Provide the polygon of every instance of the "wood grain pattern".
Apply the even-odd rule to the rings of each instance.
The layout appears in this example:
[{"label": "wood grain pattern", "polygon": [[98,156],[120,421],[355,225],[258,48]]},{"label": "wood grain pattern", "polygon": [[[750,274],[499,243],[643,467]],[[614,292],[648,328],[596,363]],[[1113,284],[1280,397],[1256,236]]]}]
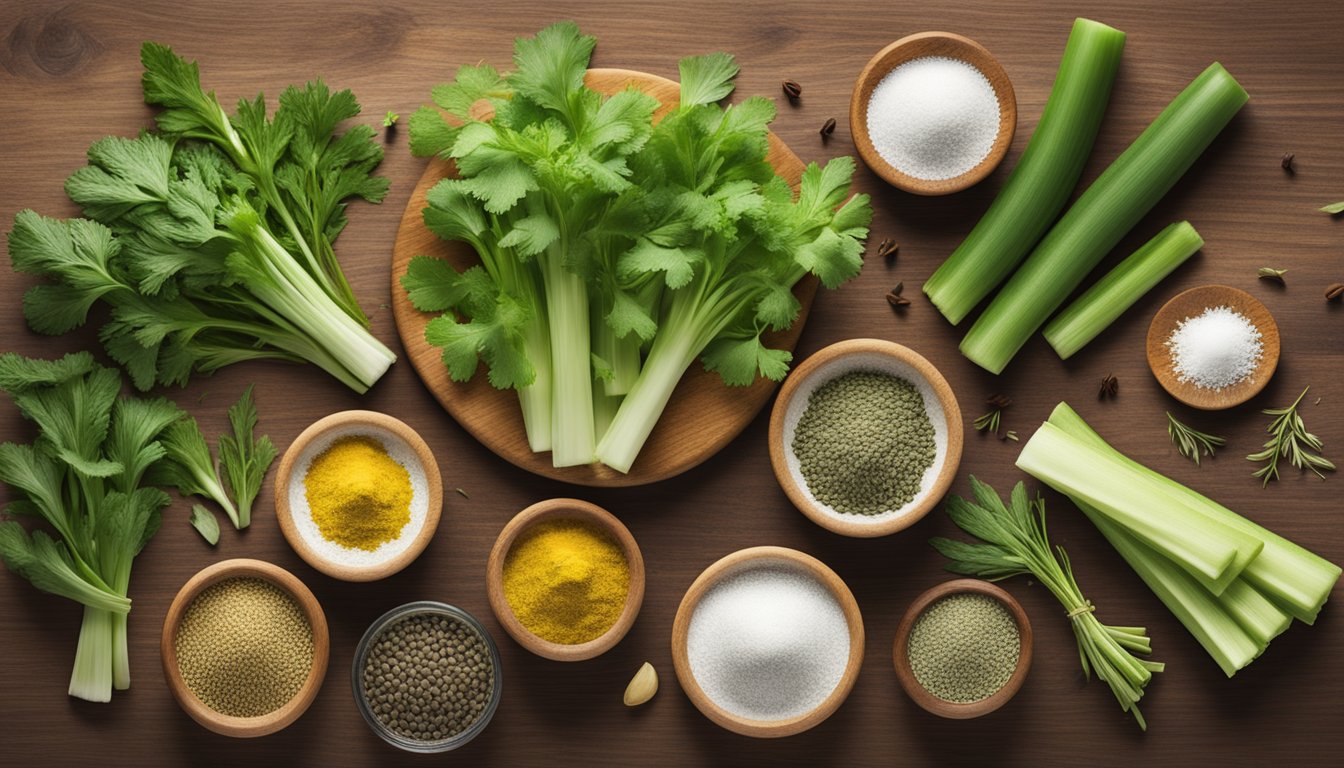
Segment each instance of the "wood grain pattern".
[{"label": "wood grain pattern", "polygon": [[[857,153],[872,171],[900,190],[918,195],[939,196],[962,191],[980,182],[996,169],[1012,144],[1017,124],[1017,104],[1012,82],[997,59],[981,44],[962,35],[942,32],[921,32],[897,40],[874,55],[855,80],[849,111],[850,126]],[[926,179],[907,174],[890,164],[877,150],[868,133],[868,103],[874,90],[888,74],[905,63],[927,57],[944,57],[966,62],[983,74],[995,92],[1000,111],[998,132],[989,151],[981,161],[960,175],[946,179]]]},{"label": "wood grain pattern", "polygon": [[[1159,384],[1176,400],[1199,410],[1221,410],[1241,405],[1259,394],[1271,380],[1278,365],[1281,343],[1277,325],[1265,305],[1243,290],[1223,285],[1206,285],[1187,290],[1172,298],[1152,318],[1146,340],[1146,354],[1149,367]],[[1251,375],[1238,384],[1218,390],[1197,387],[1192,381],[1179,381],[1175,368],[1175,358],[1166,343],[1182,321],[1201,315],[1206,309],[1225,306],[1247,318],[1261,334],[1261,357]]]},{"label": "wood grain pattern", "polygon": [[[928,714],[903,695],[891,666],[891,640],[908,602],[948,576],[927,538],[960,535],[937,511],[903,533],[868,541],[832,535],[796,512],[772,475],[764,415],[712,459],[672,480],[642,487],[583,489],[534,475],[500,460],[449,417],[403,359],[363,398],[310,370],[276,363],[237,366],[164,393],[191,410],[211,438],[227,429],[226,410],[253,381],[262,428],[282,449],[320,416],[356,407],[387,412],[413,425],[437,454],[445,484],[445,508],[435,539],[413,564],[385,580],[360,584],[331,580],[304,563],[284,541],[269,503],[259,501],[251,526],[208,548],[188,523],[190,503],[177,501],[132,570],[131,687],[105,706],[69,700],[65,692],[80,621],[79,608],[0,572],[0,765],[423,766],[435,761],[399,753],[370,731],[354,705],[348,677],[358,639],[373,620],[392,607],[420,598],[458,604],[478,616],[500,642],[505,691],[490,728],[447,760],[477,766],[784,766],[1075,766],[1082,762],[1153,766],[1331,765],[1344,753],[1338,706],[1344,685],[1344,608],[1338,590],[1314,626],[1292,626],[1252,665],[1229,680],[1068,501],[1048,493],[1051,538],[1068,549],[1082,588],[1106,624],[1147,625],[1158,660],[1168,663],[1142,700],[1150,730],[1142,734],[1101,683],[1084,681],[1068,620],[1044,588],[1019,578],[1001,583],[1030,614],[1037,646],[1031,675],[1011,703],[982,719],[955,722]],[[91,142],[108,134],[132,135],[151,120],[139,94],[138,46],[152,38],[200,61],[208,84],[228,103],[317,75],[358,94],[370,125],[391,108],[406,117],[464,62],[508,66],[513,39],[557,18],[573,18],[599,41],[594,66],[630,68],[675,78],[678,57],[730,50],[742,65],[737,94],[775,96],[781,112],[772,128],[804,161],[854,153],[846,120],[825,145],[816,133],[826,118],[845,116],[855,77],[875,51],[909,33],[939,29],[965,34],[993,51],[1013,80],[1019,107],[1019,131],[1001,168],[971,190],[939,198],[908,196],[861,169],[856,187],[874,196],[873,243],[890,236],[902,245],[895,263],[871,259],[858,279],[816,300],[796,352],[797,361],[842,338],[877,337],[909,345],[939,368],[967,411],[966,446],[954,493],[966,494],[971,474],[1005,492],[1025,476],[1012,465],[1021,445],[968,430],[985,396],[998,392],[1014,399],[1003,424],[1026,438],[1060,400],[1067,400],[1115,447],[1335,562],[1344,562],[1343,477],[1286,474],[1265,490],[1243,456],[1260,448],[1269,419],[1260,409],[1285,405],[1310,384],[1301,414],[1336,462],[1344,458],[1344,308],[1321,300],[1325,285],[1344,280],[1344,223],[1315,210],[1344,196],[1344,80],[1338,76],[1344,25],[1319,1],[1130,0],[1086,3],[1086,13],[1129,34],[1113,97],[1078,191],[1091,182],[1198,72],[1220,59],[1253,98],[1186,176],[1116,249],[1098,276],[1173,221],[1190,220],[1207,246],[1065,363],[1039,338],[1030,341],[1002,376],[989,375],[957,353],[960,336],[916,290],[973,227],[1011,171],[1040,117],[1079,3],[1050,0],[771,3],[694,0],[674,4],[498,0],[493,3],[144,0],[136,3],[12,0],[0,4],[0,104],[7,124],[0,146],[0,230],[24,207],[63,217],[77,213],[60,188]],[[729,552],[767,543],[816,555],[846,581],[863,611],[868,638],[863,669],[847,702],[826,723],[782,740],[743,739],[709,723],[675,685],[668,642],[679,600],[702,569]],[[278,563],[304,580],[328,612],[332,652],[327,682],[305,715],[281,733],[255,740],[224,739],[201,728],[174,704],[159,667],[159,632],[173,595],[196,571],[213,561],[245,556]],[[644,607],[626,639],[602,657],[576,665],[543,660],[508,641],[490,611],[483,578],[490,548],[509,517],[540,499],[577,495],[615,513],[639,540],[648,573]],[[1171,295],[1207,283],[1227,283],[1256,295],[1275,315],[1283,343],[1280,367],[1264,392],[1243,406],[1215,413],[1195,412],[1168,397],[1149,373],[1143,345],[1150,318]],[[395,346],[389,262],[401,215],[426,163],[409,156],[403,124],[389,142],[382,172],[394,181],[384,205],[355,204],[336,249],[380,340]],[[0,348],[47,356],[97,346],[96,326],[57,339],[32,334],[23,324],[20,296],[34,281],[0,265]],[[1165,432],[1165,410],[1197,428],[1228,437],[1227,448],[1198,467],[1176,455]],[[653,662],[665,684],[651,703],[628,710],[620,693],[644,661]],[[0,401],[0,440],[29,441],[33,426]],[[914,305],[895,313],[882,298],[900,280]],[[1286,289],[1255,279],[1265,265],[1290,268]],[[1111,372],[1120,380],[1118,399],[1097,401],[1098,383]],[[778,97],[785,77],[804,86],[796,107]],[[1284,152],[1296,153],[1296,176],[1279,168]]]},{"label": "wood grain pattern", "polygon": [[[441,240],[424,226],[422,214],[429,189],[454,173],[451,163],[435,158],[430,160],[405,210],[394,247],[392,263],[393,311],[406,354],[432,393],[459,424],[499,456],[520,467],[546,477],[589,486],[625,486],[646,484],[676,476],[713,456],[741,432],[765,404],[779,384],[759,377],[750,387],[725,387],[720,376],[696,364],[684,375],[629,474],[599,464],[554,468],[549,453],[534,453],[528,445],[516,392],[496,389],[487,381],[484,362],[469,382],[455,382],[449,376],[438,349],[425,341],[425,328],[436,314],[417,311],[404,290],[397,290],[412,258],[420,254],[448,260],[459,272],[480,263],[469,244]],[[659,99],[658,120],[678,103],[680,85],[666,78],[622,69],[592,69],[586,77],[587,86],[607,96],[633,86]],[[819,282],[809,275],[793,289],[802,309],[791,328],[765,335],[765,344],[792,352],[801,334]],[[805,165],[772,132],[766,160],[796,189]]]}]

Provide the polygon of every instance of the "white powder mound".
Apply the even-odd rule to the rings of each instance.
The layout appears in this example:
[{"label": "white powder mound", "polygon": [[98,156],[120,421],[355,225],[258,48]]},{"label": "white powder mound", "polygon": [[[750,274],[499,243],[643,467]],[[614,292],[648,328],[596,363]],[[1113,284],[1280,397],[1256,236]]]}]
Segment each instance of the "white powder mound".
[{"label": "white powder mound", "polygon": [[848,625],[842,607],[827,588],[806,572],[790,564],[774,562],[747,569],[721,581],[704,594],[691,617],[686,648],[692,674],[706,695],[719,706],[736,716],[763,721],[781,720],[806,714],[821,704],[838,687],[847,665],[850,649]]},{"label": "white powder mound", "polygon": [[1255,370],[1262,356],[1263,345],[1260,332],[1248,318],[1226,306],[1207,308],[1202,314],[1183,319],[1164,344],[1171,352],[1174,371],[1179,381],[1193,384],[1198,388],[1221,390],[1240,383],[1250,377]]},{"label": "white powder mound", "polygon": [[[353,425],[331,430],[310,442],[295,462],[288,491],[288,499],[292,518],[301,537],[319,555],[329,560],[354,567],[371,567],[379,565],[405,552],[426,522],[429,503],[428,483],[425,470],[411,446],[392,432],[368,425]],[[304,480],[314,459],[330,447],[336,440],[351,435],[366,436],[378,440],[391,458],[407,470],[412,488],[409,521],[403,528],[399,537],[383,544],[371,551],[346,547],[325,538],[315,522],[307,498]]]},{"label": "white powder mound", "polygon": [[[783,438],[786,464],[795,484],[809,500],[826,514],[843,521],[878,524],[904,516],[927,499],[947,458],[948,443],[947,420],[941,404],[928,381],[915,369],[906,363],[881,354],[856,354],[837,358],[818,368],[799,385],[790,401],[784,417]],[[909,381],[919,391],[934,432],[935,458],[921,478],[920,489],[903,507],[871,515],[843,513],[820,501],[814,496],[801,472],[800,462],[792,447],[797,426],[810,401],[812,393],[827,382],[852,371],[874,371],[884,373]]]},{"label": "white powder mound", "polygon": [[969,63],[946,57],[922,57],[894,67],[871,92],[867,110],[867,131],[877,152],[896,169],[912,177],[928,180],[944,180],[954,178],[971,170],[988,156],[999,133],[1000,107],[994,89],[983,73]]}]

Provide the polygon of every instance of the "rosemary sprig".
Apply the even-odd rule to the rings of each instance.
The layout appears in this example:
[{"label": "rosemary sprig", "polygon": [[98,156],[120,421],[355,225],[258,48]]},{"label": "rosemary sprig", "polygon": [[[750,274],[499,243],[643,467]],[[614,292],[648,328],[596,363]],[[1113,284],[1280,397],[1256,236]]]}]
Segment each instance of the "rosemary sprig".
[{"label": "rosemary sprig", "polygon": [[1010,406],[1012,400],[1000,394],[993,394],[985,400],[991,410],[977,418],[973,422],[973,427],[978,431],[987,431],[997,435],[1000,428],[1002,410]]},{"label": "rosemary sprig", "polygon": [[1278,465],[1280,459],[1286,458],[1292,466],[1302,471],[1309,469],[1324,480],[1323,471],[1334,471],[1336,466],[1321,455],[1322,441],[1315,435],[1307,431],[1297,408],[1309,390],[1308,386],[1289,407],[1277,409],[1265,409],[1263,413],[1274,417],[1267,430],[1271,438],[1264,443],[1263,450],[1247,456],[1248,461],[1267,463],[1252,475],[1263,480],[1262,487],[1267,487],[1268,483],[1279,478]]},{"label": "rosemary sprig", "polygon": [[1153,675],[1163,671],[1163,664],[1138,657],[1151,652],[1151,644],[1144,628],[1103,625],[1095,614],[1095,607],[1081,592],[1064,547],[1052,547],[1047,535],[1044,498],[1030,499],[1022,482],[1016,484],[1006,505],[994,489],[971,476],[972,498],[950,497],[946,508],[953,522],[965,532],[981,540],[976,544],[936,537],[929,543],[950,561],[944,566],[951,572],[996,581],[1018,575],[1030,575],[1049,590],[1065,610],[1077,641],[1083,670],[1089,678],[1094,674],[1109,685],[1122,710],[1132,713],[1141,728],[1147,727],[1137,705]]},{"label": "rosemary sprig", "polygon": [[1171,441],[1181,455],[1193,461],[1198,466],[1201,460],[1201,451],[1212,458],[1215,454],[1215,448],[1224,446],[1226,442],[1225,438],[1220,437],[1201,432],[1183,424],[1174,418],[1171,413],[1167,411],[1168,423],[1168,431]]}]

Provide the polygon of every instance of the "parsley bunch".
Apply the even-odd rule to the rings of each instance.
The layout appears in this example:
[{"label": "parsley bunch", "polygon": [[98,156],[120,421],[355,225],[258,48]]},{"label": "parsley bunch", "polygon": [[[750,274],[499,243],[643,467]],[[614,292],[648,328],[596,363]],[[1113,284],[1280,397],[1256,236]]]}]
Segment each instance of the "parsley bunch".
[{"label": "parsley bunch", "polygon": [[132,139],[109,136],[88,149],[88,164],[66,179],[66,192],[88,218],[57,220],[26,210],[18,214],[8,240],[14,269],[51,279],[26,293],[23,308],[30,327],[41,333],[61,334],[81,325],[99,300],[111,306],[111,318],[99,334],[110,356],[125,367],[137,389],[186,381],[193,371],[207,371],[252,358],[314,362],[358,392],[366,391],[388,368],[396,356],[367,331],[367,323],[336,260],[332,244],[346,224],[345,201],[352,196],[378,203],[387,191],[387,180],[370,175],[383,157],[372,128],[358,124],[338,135],[336,125],[358,114],[360,108],[349,90],[333,93],[319,80],[285,89],[272,116],[263,97],[241,101],[232,116],[201,86],[198,68],[161,45],[146,42],[141,51],[145,102],[159,106],[158,129]]}]

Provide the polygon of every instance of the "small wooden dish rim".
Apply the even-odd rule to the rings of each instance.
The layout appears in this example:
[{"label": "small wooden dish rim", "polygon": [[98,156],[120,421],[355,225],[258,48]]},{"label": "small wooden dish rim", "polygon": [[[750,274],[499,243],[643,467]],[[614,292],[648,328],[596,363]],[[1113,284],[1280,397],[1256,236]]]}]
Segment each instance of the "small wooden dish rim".
[{"label": "small wooden dish rim", "polygon": [[[838,534],[853,537],[876,537],[888,535],[907,528],[924,517],[937,506],[954,481],[963,453],[963,420],[955,395],[946,379],[932,363],[914,350],[894,342],[877,339],[850,339],[829,345],[810,356],[792,371],[782,386],[771,413],[768,438],[772,468],[779,484],[796,508],[818,525]],[[902,515],[876,522],[838,519],[812,502],[790,472],[787,461],[788,448],[784,441],[786,415],[796,391],[815,371],[837,360],[856,355],[880,355],[894,359],[909,366],[925,379],[937,397],[943,411],[947,430],[947,448],[942,466],[925,500]]]},{"label": "small wooden dish rim", "polygon": [[[1200,410],[1223,410],[1243,404],[1263,391],[1276,371],[1281,349],[1281,341],[1276,321],[1264,303],[1244,290],[1225,285],[1211,284],[1189,289],[1178,294],[1161,307],[1153,317],[1146,339],[1146,351],[1149,368],[1164,390],[1181,403]],[[1191,383],[1178,381],[1174,372],[1171,356],[1165,343],[1180,321],[1200,313],[1203,309],[1224,305],[1247,317],[1262,334],[1262,356],[1255,370],[1247,380],[1221,390],[1200,388]]]},{"label": "small wooden dish rim", "polygon": [[[946,195],[967,189],[984,179],[1001,163],[1015,135],[1017,112],[1015,92],[1003,66],[988,50],[974,40],[957,34],[938,31],[928,31],[909,35],[888,45],[871,58],[855,80],[849,114],[851,133],[859,155],[871,170],[890,184],[906,192],[926,196]],[[921,179],[901,172],[884,159],[873,144],[867,128],[867,106],[873,90],[891,70],[903,63],[928,56],[943,56],[960,60],[972,65],[982,73],[994,89],[1000,108],[999,131],[986,157],[974,167],[959,176],[940,180]]]},{"label": "small wooden dish rim", "polygon": [[[970,719],[995,711],[1011,700],[1021,687],[1030,669],[1034,644],[1030,621],[1021,605],[1006,591],[994,584],[979,579],[963,578],[944,582],[927,590],[916,598],[907,609],[898,627],[893,644],[893,660],[899,682],[911,699],[925,710],[942,717],[953,719]],[[990,696],[975,702],[965,703],[951,702],[933,695],[918,682],[910,666],[906,650],[910,633],[917,619],[932,603],[954,594],[982,594],[998,600],[1012,615],[1019,629],[1020,649],[1017,667],[1003,687]]]},{"label": "small wooden dish rim", "polygon": [[[396,418],[379,412],[364,410],[348,410],[331,414],[316,421],[299,434],[284,453],[276,477],[274,490],[276,517],[284,537],[299,556],[313,568],[331,577],[346,581],[361,582],[378,580],[401,571],[420,555],[433,537],[440,519],[443,503],[442,480],[436,460],[429,446],[413,428]],[[347,427],[371,427],[391,433],[405,442],[412,449],[424,470],[428,492],[426,518],[410,544],[403,552],[383,562],[365,566],[342,563],[327,558],[313,548],[298,529],[288,497],[291,483],[303,481],[293,475],[298,459],[312,442],[333,430]]]},{"label": "small wooden dish rim", "polygon": [[[793,549],[776,546],[758,546],[736,551],[714,562],[698,576],[685,593],[675,616],[672,633],[672,651],[675,674],[684,692],[699,711],[716,724],[734,733],[757,738],[774,738],[790,736],[809,730],[829,718],[846,699],[852,690],[863,662],[865,639],[865,631],[859,606],[845,582],[828,566],[810,555]],[[688,656],[688,636],[691,619],[700,601],[709,590],[725,578],[772,562],[803,570],[824,586],[838,601],[845,615],[850,637],[849,655],[842,678],[830,695],[810,711],[794,717],[775,721],[756,720],[735,715],[711,700],[694,678]]]},{"label": "small wooden dish rim", "polygon": [[[592,503],[572,498],[555,498],[537,502],[518,513],[502,529],[489,555],[486,578],[488,598],[493,612],[509,636],[526,649],[543,658],[567,662],[587,660],[603,654],[620,642],[632,626],[641,608],[645,589],[645,569],[641,552],[635,539],[626,526],[610,512]],[[515,615],[504,594],[503,569],[508,554],[518,537],[532,526],[543,521],[562,519],[579,520],[593,525],[612,536],[623,550],[629,568],[629,590],[621,613],[615,623],[602,635],[582,644],[562,644],[543,639],[525,628]]]},{"label": "small wooden dish rim", "polygon": [[[260,560],[240,558],[221,561],[202,569],[189,579],[178,592],[170,606],[163,624],[160,647],[162,666],[171,693],[181,708],[195,721],[212,732],[236,738],[253,738],[277,732],[297,720],[311,705],[323,683],[328,663],[330,647],[327,621],[320,604],[310,590],[295,576],[279,566]],[[293,698],[275,711],[254,717],[238,717],[217,712],[201,701],[187,685],[178,666],[175,648],[176,636],[185,611],[199,594],[210,586],[236,578],[258,578],[273,584],[290,596],[301,608],[313,634],[313,658],[309,675]]]}]

